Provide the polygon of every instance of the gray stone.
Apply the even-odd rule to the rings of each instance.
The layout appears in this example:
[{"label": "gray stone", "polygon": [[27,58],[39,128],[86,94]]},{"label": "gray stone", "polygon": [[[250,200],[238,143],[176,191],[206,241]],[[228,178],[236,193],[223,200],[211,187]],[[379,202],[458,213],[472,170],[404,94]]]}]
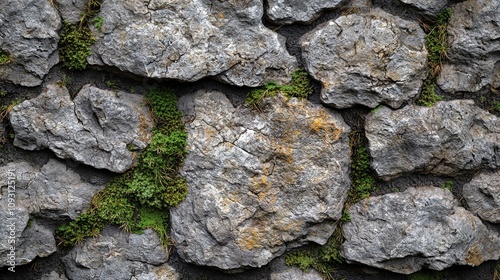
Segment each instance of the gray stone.
[{"label": "gray stone", "polygon": [[270,263],[270,268],[271,272],[269,280],[322,280],[324,279],[320,273],[313,269],[307,271],[303,271],[297,267],[291,267],[284,264],[284,258],[280,258]]},{"label": "gray stone", "polygon": [[424,14],[432,16],[437,16],[439,12],[445,8],[448,4],[448,0],[398,0],[401,2],[415,7],[423,12]]},{"label": "gray stone", "polygon": [[182,97],[180,103],[187,116],[191,116],[194,120],[187,124],[189,151],[183,169],[189,190],[186,200],[171,210],[172,235],[178,253],[184,260],[200,265],[212,266],[227,270],[249,267],[260,267],[280,255],[288,248],[311,241],[324,244],[336,226],[324,220],[339,220],[349,187],[349,155],[348,134],[350,130],[340,115],[323,107],[293,98],[289,101],[282,96],[266,100],[261,112],[243,106],[235,108],[223,93],[215,91],[201,91],[193,96]]},{"label": "gray stone", "polygon": [[[142,235],[125,233],[119,229],[109,227],[102,231],[100,236],[92,239],[87,239],[81,244],[76,245],[63,259],[66,273],[69,279],[81,280],[100,279],[128,280],[132,279],[143,280],[179,279],[177,272],[167,264],[168,256],[165,248],[163,248],[157,234],[152,229],[146,229]],[[144,247],[137,245],[144,244]]]},{"label": "gray stone", "polygon": [[11,62],[0,66],[0,79],[6,80],[19,85],[30,87],[40,85],[43,78],[55,64],[59,62],[57,49],[58,45],[59,37],[57,32],[61,25],[61,21],[56,9],[50,3],[50,1],[28,0],[18,0],[14,1],[0,1],[0,50],[6,53],[11,58]]},{"label": "gray stone", "polygon": [[371,166],[382,179],[389,180],[407,173],[418,172],[449,176],[455,176],[466,170],[473,170],[485,167],[495,168],[500,166],[500,122],[497,117],[475,106],[472,100],[455,100],[447,102],[442,101],[437,103],[432,107],[407,106],[399,110],[392,110],[387,107],[383,107],[368,115],[366,119],[366,137],[368,138],[369,150],[372,160]]},{"label": "gray stone", "polygon": [[61,158],[69,158],[97,168],[103,168],[116,172],[124,172],[130,168],[135,158],[135,154],[129,149],[144,149],[151,140],[151,131],[152,125],[147,108],[143,104],[142,96],[127,93],[102,90],[89,85],[84,86],[72,101],[66,88],[51,83],[37,98],[25,101],[14,107],[10,114],[10,120],[15,133],[14,145],[27,150],[36,150],[48,148]]},{"label": "gray stone", "polygon": [[82,14],[85,10],[86,2],[87,4],[88,0],[54,0],[57,4],[57,8],[63,20],[67,21],[73,24],[77,23],[80,21]]},{"label": "gray stone", "polygon": [[325,9],[330,9],[337,8],[345,4],[346,0],[315,0],[311,1],[291,0],[269,0],[267,3],[267,7],[266,12],[270,19],[275,22],[281,24],[290,24],[296,22],[310,22],[320,15],[321,12]]},{"label": "gray stone", "polygon": [[403,192],[368,198],[357,203],[349,209],[351,220],[343,226],[345,241],[342,248],[342,253],[348,262],[357,262],[399,273],[408,274],[415,272],[425,267],[435,270],[440,270],[455,265],[465,265],[476,266],[487,260],[494,260],[500,258],[500,236],[487,228],[478,218],[463,208],[457,206],[458,202],[453,197],[452,193],[445,189],[433,187],[410,188]]},{"label": "gray stone", "polygon": [[424,33],[417,23],[404,20],[377,9],[367,14],[353,14],[337,18],[318,27],[301,38],[305,67],[311,75],[322,83],[321,100],[326,104],[341,108],[346,108],[359,104],[374,108],[381,102],[395,108],[417,95],[427,72],[427,52],[424,45]]},{"label": "gray stone", "polygon": [[66,276],[63,274],[59,274],[59,273],[55,271],[51,271],[50,273],[44,274],[41,278],[41,280],[68,280]]},{"label": "gray stone", "polygon": [[259,86],[271,81],[286,82],[297,65],[296,60],[286,51],[285,40],[276,33],[268,29],[262,24],[263,6],[261,0],[250,0],[243,3],[236,1],[213,1],[191,0],[170,2],[162,0],[146,1],[132,1],[110,0],[103,3],[100,14],[104,21],[101,32],[96,32],[98,39],[93,48],[93,54],[88,60],[90,64],[113,66],[124,71],[147,77],[173,79],[185,81],[195,81],[205,77],[212,76],[231,84],[241,86]]},{"label": "gray stone", "polygon": [[494,223],[500,223],[500,170],[493,172],[483,172],[477,175],[467,184],[463,185],[463,195],[471,211],[476,214],[484,220]]},{"label": "gray stone", "polygon": [[470,0],[455,4],[452,8],[452,15],[448,26],[449,42],[450,46],[447,53],[450,62],[445,64],[437,81],[440,88],[449,93],[477,92],[482,89],[486,89],[495,88],[500,89],[500,57],[498,51],[500,48],[500,0]]}]

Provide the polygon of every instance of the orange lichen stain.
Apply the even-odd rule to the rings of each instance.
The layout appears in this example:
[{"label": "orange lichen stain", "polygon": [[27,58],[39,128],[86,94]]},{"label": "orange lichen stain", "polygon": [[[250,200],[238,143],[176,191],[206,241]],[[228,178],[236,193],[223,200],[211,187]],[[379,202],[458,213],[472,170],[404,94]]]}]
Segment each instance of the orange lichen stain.
[{"label": "orange lichen stain", "polygon": [[224,14],[221,12],[218,13],[218,18],[220,19],[224,19]]},{"label": "orange lichen stain", "polygon": [[146,143],[150,141],[152,137],[152,135],[150,131],[150,127],[149,122],[145,116],[140,114],[138,128],[139,140],[142,142]]},{"label": "orange lichen stain", "polygon": [[264,232],[259,230],[259,228],[255,226],[251,226],[251,227],[245,229],[239,230],[239,238],[237,239],[237,243],[240,248],[245,251],[249,251],[255,249],[261,248],[263,247],[263,243],[265,240],[265,234]]},{"label": "orange lichen stain", "polygon": [[276,150],[275,153],[276,158],[284,161],[290,164],[291,164],[294,162],[293,155],[293,150],[291,147],[287,147],[279,145]]},{"label": "orange lichen stain", "polygon": [[319,116],[316,118],[310,123],[310,127],[313,132],[319,135],[324,134],[324,137],[328,140],[330,140],[334,142],[338,140],[343,130],[341,128],[337,128],[333,122],[329,122],[328,119],[329,117],[325,111],[321,110]]},{"label": "orange lichen stain", "polygon": [[481,264],[484,260],[482,256],[481,252],[477,246],[477,244],[474,244],[474,245],[470,247],[466,254],[465,259],[466,263],[472,266],[477,266]]},{"label": "orange lichen stain", "polygon": [[271,184],[272,183],[268,182],[268,177],[267,175],[263,175],[261,176],[257,176],[252,178],[252,184],[250,187],[250,191],[251,191],[255,193],[259,193],[267,191],[271,186]]}]

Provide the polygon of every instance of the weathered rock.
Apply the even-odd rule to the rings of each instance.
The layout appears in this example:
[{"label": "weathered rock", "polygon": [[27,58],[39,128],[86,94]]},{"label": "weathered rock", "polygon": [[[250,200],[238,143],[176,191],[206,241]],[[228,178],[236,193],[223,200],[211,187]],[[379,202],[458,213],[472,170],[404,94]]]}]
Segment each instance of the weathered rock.
[{"label": "weathered rock", "polygon": [[[307,240],[323,244],[334,230],[334,225],[323,221],[328,219],[339,220],[349,186],[349,158],[350,152],[348,141],[349,128],[338,114],[323,107],[293,98],[288,102],[283,96],[267,100],[261,113],[245,107],[235,108],[224,94],[216,91],[208,92],[201,91],[194,96],[181,98],[181,106],[187,115],[194,115],[194,120],[187,125],[189,151],[183,170],[189,190],[186,200],[171,210],[172,235],[179,255],[186,261],[228,270],[249,267],[260,267],[281,254],[289,247],[304,244]],[[195,102],[189,108],[189,102]],[[195,101],[187,101],[190,97]]]},{"label": "weathered rock", "polygon": [[161,280],[162,279],[179,279],[177,272],[166,263],[168,256],[157,235],[152,229],[146,229],[142,235],[124,233],[120,229],[111,228],[106,228],[99,237],[91,239],[87,239],[81,244],[76,245],[63,259],[67,276],[70,279],[88,280],[86,279],[114,279],[118,280],[141,279]]},{"label": "weathered rock", "polygon": [[11,62],[6,64],[0,65],[0,78],[11,82],[17,84],[30,87],[40,85],[44,76],[48,73],[52,66],[59,62],[57,49],[59,38],[57,32],[61,24],[60,18],[56,10],[50,3],[50,1],[26,0],[20,0],[16,1],[2,1],[0,4],[0,50],[10,56]]},{"label": "weathered rock", "polygon": [[146,107],[142,105],[143,101],[142,96],[125,93],[104,90],[88,85],[84,86],[73,101],[66,88],[53,84],[47,86],[43,93],[34,99],[25,101],[14,107],[10,114],[10,120],[15,133],[14,145],[27,150],[36,150],[48,148],[61,158],[69,158],[97,168],[104,168],[116,172],[123,172],[130,168],[135,157],[134,153],[128,149],[144,149],[151,140],[151,121]]},{"label": "weathered rock", "polygon": [[498,52],[500,45],[500,0],[471,0],[458,3],[452,7],[452,13],[447,30],[449,35],[449,42],[450,46],[447,52],[449,63],[445,64],[437,81],[440,88],[449,93],[476,92],[484,88],[500,88],[500,57]]},{"label": "weathered rock", "polygon": [[67,21],[73,24],[78,23],[80,20],[84,11],[85,11],[85,6],[88,1],[86,0],[54,0],[57,4],[58,11],[59,11],[63,20]]},{"label": "weathered rock", "polygon": [[440,11],[441,11],[447,6],[448,2],[447,0],[398,0],[401,2],[415,7],[426,15],[437,16]]},{"label": "weathered rock", "polygon": [[286,52],[285,39],[262,25],[263,6],[261,0],[250,0],[243,3],[236,1],[208,1],[195,0],[170,2],[160,1],[131,1],[112,0],[103,2],[100,15],[105,20],[99,38],[93,47],[93,54],[88,60],[90,64],[114,66],[121,70],[148,77],[174,79],[185,81],[195,81],[208,76],[215,76],[219,79],[228,83],[241,86],[259,86],[271,81],[285,82],[297,66],[296,60]]},{"label": "weathered rock", "polygon": [[352,14],[332,20],[308,33],[301,40],[305,67],[311,75],[322,83],[321,100],[325,103],[340,108],[346,108],[358,104],[367,106],[372,108],[381,103],[394,107],[398,107],[418,94],[423,80],[426,76],[427,52],[424,45],[424,33],[417,23],[404,20],[377,9],[367,14]]},{"label": "weathered rock", "polygon": [[325,9],[330,9],[337,8],[345,4],[346,0],[315,0],[311,1],[289,0],[269,0],[267,3],[266,13],[272,21],[282,24],[290,24],[294,22],[310,22],[320,15],[321,12]]},{"label": "weathered rock", "polygon": [[55,271],[51,271],[50,273],[44,274],[41,278],[41,280],[68,280],[66,276]]},{"label": "weathered rock", "polygon": [[463,185],[463,195],[471,211],[476,214],[484,220],[495,223],[500,223],[500,170],[493,172],[484,172],[477,175],[467,184]]},{"label": "weathered rock", "polygon": [[291,267],[284,264],[284,257],[275,261],[271,262],[270,267],[271,273],[269,279],[272,280],[320,280],[324,279],[320,273],[313,269],[311,269],[307,272],[303,271],[297,267]]},{"label": "weathered rock", "polygon": [[372,160],[371,166],[383,180],[388,180],[406,173],[415,172],[430,173],[438,175],[454,176],[466,170],[473,170],[483,167],[495,168],[500,166],[500,122],[497,117],[475,106],[472,100],[456,100],[447,102],[438,102],[432,107],[407,106],[399,110],[392,110],[387,107],[383,107],[368,116],[366,120],[366,135],[369,145],[369,150]]},{"label": "weathered rock", "polygon": [[449,190],[433,187],[408,188],[405,192],[387,194],[382,196],[367,198],[354,205],[349,209],[351,220],[343,226],[345,240],[341,252],[348,262],[357,262],[400,273],[409,274],[419,270],[424,267],[436,270],[441,270],[452,265],[465,265],[476,266],[487,260],[492,260],[500,258],[500,236],[486,228],[479,219],[463,208],[457,206],[457,202]]}]

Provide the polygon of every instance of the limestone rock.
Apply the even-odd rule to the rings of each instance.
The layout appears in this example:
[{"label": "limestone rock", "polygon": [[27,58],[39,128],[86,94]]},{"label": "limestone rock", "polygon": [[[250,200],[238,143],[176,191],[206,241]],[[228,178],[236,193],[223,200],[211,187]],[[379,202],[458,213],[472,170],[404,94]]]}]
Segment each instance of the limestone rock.
[{"label": "limestone rock", "polygon": [[438,102],[433,107],[407,106],[399,110],[392,110],[387,107],[383,107],[368,116],[366,120],[366,135],[369,145],[369,150],[372,160],[371,166],[382,179],[387,180],[412,172],[432,173],[437,175],[454,176],[466,170],[473,170],[484,167],[494,168],[500,166],[500,122],[497,117],[479,108],[470,100],[456,100],[447,102]]},{"label": "limestone rock", "polygon": [[498,54],[500,47],[500,4],[500,0],[471,0],[458,3],[452,7],[452,15],[448,27],[450,49],[446,52],[449,59],[449,63],[445,64],[439,77],[438,82],[439,87],[449,93],[476,92],[484,88],[489,90],[490,87],[500,89],[500,58]]},{"label": "limestone rock", "polygon": [[205,77],[212,76],[231,84],[241,86],[259,86],[271,81],[286,82],[297,65],[296,60],[286,51],[284,38],[262,25],[263,6],[261,0],[249,0],[244,2],[232,1],[211,1],[191,0],[170,2],[161,0],[147,1],[132,1],[110,0],[103,3],[100,15],[104,20],[101,33],[97,31],[99,38],[93,47],[93,54],[88,60],[90,64],[113,66],[125,71],[147,77],[173,79],[184,81],[195,81]]},{"label": "limestone rock", "polygon": [[0,79],[6,80],[19,85],[30,87],[40,85],[43,78],[55,64],[59,62],[57,49],[58,45],[59,37],[57,32],[61,25],[60,17],[55,8],[50,3],[50,1],[26,0],[18,0],[14,1],[0,1],[0,50],[11,58],[11,62],[6,64],[0,65]]},{"label": "limestone rock", "polygon": [[317,271],[313,269],[311,269],[306,272],[297,267],[292,267],[285,265],[284,258],[280,258],[270,263],[270,268],[271,272],[269,280],[321,280],[325,278]]},{"label": "limestone rock", "polygon": [[493,223],[500,223],[500,170],[493,172],[483,172],[477,175],[467,184],[463,185],[463,194],[471,211],[483,219]]},{"label": "limestone rock", "polygon": [[311,1],[289,0],[270,0],[267,2],[267,6],[266,12],[270,19],[275,22],[281,24],[290,24],[296,22],[310,22],[320,15],[321,11],[325,9],[330,9],[337,8],[345,3],[345,0],[315,0]]},{"label": "limestone rock", "polygon": [[42,280],[68,280],[66,276],[63,274],[59,274],[59,273],[55,271],[50,271],[52,272],[43,275],[41,279]]},{"label": "limestone rock", "polygon": [[61,158],[69,158],[97,168],[103,168],[116,172],[124,172],[131,167],[135,156],[130,147],[137,149],[144,149],[151,140],[151,122],[147,108],[142,105],[143,101],[142,96],[120,92],[116,93],[112,91],[102,90],[89,85],[84,86],[73,101],[65,88],[53,84],[47,86],[43,93],[34,99],[28,100],[14,107],[10,114],[10,120],[15,133],[14,145],[27,150],[36,150],[48,148]]},{"label": "limestone rock", "polygon": [[457,202],[449,190],[433,187],[408,188],[405,192],[388,194],[377,197],[371,197],[361,201],[349,209],[351,221],[345,224],[343,229],[346,240],[343,245],[342,253],[348,262],[357,262],[399,273],[408,274],[415,272],[424,267],[436,270],[441,270],[452,265],[465,265],[476,266],[487,260],[492,260],[500,258],[500,236],[486,228],[478,218],[463,208],[457,206]]},{"label": "limestone rock", "polygon": [[82,14],[85,10],[85,6],[88,1],[86,0],[54,0],[57,4],[58,11],[59,11],[63,20],[67,21],[73,24],[77,23],[80,21]]},{"label": "limestone rock", "polygon": [[[81,244],[76,245],[63,259],[65,267],[66,273],[69,279],[89,280],[94,279],[114,279],[118,280],[141,279],[161,280],[162,279],[179,279],[177,272],[166,263],[168,256],[157,235],[152,229],[146,229],[142,235],[124,233],[121,229],[110,228],[106,228],[99,237],[91,239],[87,239]],[[145,246],[137,246],[142,243]]]},{"label": "limestone rock", "polygon": [[447,6],[448,2],[447,0],[398,0],[401,2],[415,7],[419,10],[421,10],[424,14],[436,17],[441,10],[442,10]]},{"label": "limestone rock", "polygon": [[397,108],[405,102],[418,94],[423,80],[426,76],[427,52],[424,45],[424,33],[417,23],[406,21],[375,8],[375,10],[367,14],[352,14],[332,20],[308,33],[301,40],[305,67],[311,75],[322,83],[321,99],[324,103],[340,108],[346,108],[359,104],[373,108],[382,103]]},{"label": "limestone rock", "polygon": [[235,108],[223,93],[215,91],[200,91],[193,97],[185,97],[179,102],[186,115],[192,115],[193,121],[187,125],[189,151],[183,169],[189,190],[186,200],[171,210],[172,236],[179,254],[184,260],[200,265],[212,266],[227,270],[249,267],[260,267],[281,254],[289,247],[301,245],[308,241],[324,244],[334,229],[334,225],[323,221],[339,219],[349,187],[349,155],[348,134],[350,130],[340,115],[323,107],[293,98],[287,103],[284,96],[266,100],[261,113],[246,107]]},{"label": "limestone rock", "polygon": [[[86,210],[90,207],[92,197],[105,186],[92,185],[82,182],[80,176],[70,170],[63,164],[55,160],[50,160],[40,170],[25,162],[14,162],[0,167],[0,219],[5,222],[5,225],[15,224],[16,250],[16,265],[29,263],[36,257],[45,257],[57,251],[52,229],[37,222],[36,218],[30,221],[30,216],[54,219],[60,219],[65,217],[76,218],[78,214]],[[7,255],[10,251],[9,240],[11,230],[6,226],[0,231],[0,254]],[[9,192],[15,184],[15,207],[8,207]],[[3,257],[0,261],[0,267],[11,265]]]}]

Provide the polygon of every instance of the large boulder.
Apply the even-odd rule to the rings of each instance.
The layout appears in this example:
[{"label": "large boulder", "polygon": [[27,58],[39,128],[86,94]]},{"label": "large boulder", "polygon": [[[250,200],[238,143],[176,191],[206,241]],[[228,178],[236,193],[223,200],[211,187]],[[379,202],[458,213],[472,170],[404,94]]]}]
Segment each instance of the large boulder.
[{"label": "large boulder", "polygon": [[114,172],[124,172],[130,168],[135,158],[135,154],[131,149],[144,149],[151,140],[152,123],[149,116],[148,109],[144,106],[142,96],[127,93],[104,90],[88,85],[84,86],[72,101],[67,89],[56,84],[51,84],[36,98],[25,101],[14,107],[10,114],[10,120],[15,133],[14,145],[27,150],[36,150],[48,148],[61,158],[70,158],[76,161],[101,169],[105,168]]},{"label": "large boulder", "polygon": [[326,104],[341,108],[347,108],[358,104],[373,108],[382,103],[396,108],[419,93],[423,81],[427,73],[427,52],[424,45],[424,33],[417,23],[404,20],[378,9],[366,14],[352,14],[332,20],[308,33],[301,40],[305,67],[311,75],[322,83],[321,100]]},{"label": "large boulder", "polygon": [[443,101],[436,103],[434,107],[407,106],[399,110],[392,110],[387,107],[383,107],[368,115],[366,122],[366,137],[368,138],[369,152],[372,158],[371,166],[382,179],[389,180],[404,174],[414,172],[429,173],[439,175],[454,176],[464,171],[478,169],[484,167],[496,168],[500,166],[500,122],[498,118],[474,105],[472,100],[455,100],[447,102]]},{"label": "large boulder", "polygon": [[58,30],[62,24],[58,13],[55,7],[51,5],[51,1],[27,0],[18,0],[14,1],[0,1],[0,53],[8,56],[11,61],[5,64],[0,64],[0,79],[6,80],[19,85],[30,87],[40,85],[44,77],[54,65],[59,62],[57,49],[59,40]]},{"label": "large boulder", "polygon": [[444,91],[452,93],[476,92],[482,89],[500,88],[500,58],[498,54],[500,47],[500,0],[469,0],[457,4],[452,7],[452,13],[447,30],[449,35],[449,42],[450,46],[447,52],[449,63],[445,64],[438,79],[438,84]]},{"label": "large boulder", "polygon": [[[57,251],[52,229],[37,220],[38,217],[56,220],[68,217],[73,219],[90,207],[92,198],[98,191],[105,187],[100,185],[94,185],[82,182],[80,176],[57,160],[48,160],[50,161],[39,169],[25,162],[13,162],[0,167],[0,218],[6,225],[0,232],[0,253],[5,256],[11,252],[9,240],[15,237],[16,266],[31,262],[36,257],[45,257]],[[11,266],[8,258],[1,258],[0,267]],[[15,207],[10,206],[9,202],[15,203]],[[15,194],[14,198],[8,194]],[[13,198],[13,202],[8,199]]]},{"label": "large boulder", "polygon": [[424,268],[439,270],[455,265],[465,265],[476,266],[487,260],[494,260],[500,258],[500,234],[488,230],[481,220],[463,208],[458,206],[451,192],[445,189],[433,187],[408,188],[405,192],[388,194],[377,197],[370,197],[355,204],[349,209],[351,220],[343,226],[345,241],[342,247],[342,253],[348,262],[355,262],[389,270],[398,273],[409,274]]},{"label": "large boulder", "polygon": [[468,183],[463,186],[463,195],[471,211],[476,214],[484,220],[494,223],[500,223],[500,170],[493,172],[482,172],[477,175]]},{"label": "large boulder", "polygon": [[330,9],[337,8],[345,4],[348,1],[342,0],[315,0],[311,1],[291,0],[268,0],[266,12],[271,21],[281,24],[290,24],[296,22],[310,22],[320,15],[321,12],[325,9]]},{"label": "large boulder", "polygon": [[239,86],[259,86],[271,81],[285,82],[296,67],[298,62],[286,51],[285,40],[262,24],[263,6],[261,0],[250,0],[243,3],[236,1],[211,1],[191,0],[170,2],[161,0],[147,1],[133,1],[111,0],[103,3],[100,14],[104,21],[101,32],[97,32],[99,37],[93,48],[93,54],[88,60],[90,64],[113,66],[121,70],[148,77],[174,79],[185,81],[195,81],[208,76],[215,76],[222,81]]},{"label": "large boulder", "polygon": [[427,15],[434,16],[434,17],[438,15],[440,11],[442,11],[448,4],[448,0],[397,0],[403,3],[412,6],[416,8],[424,14]]},{"label": "large boulder", "polygon": [[[172,235],[178,253],[184,260],[200,265],[212,266],[227,270],[249,267],[260,267],[280,255],[289,247],[301,245],[309,241],[324,244],[336,226],[326,220],[339,220],[349,187],[349,163],[350,151],[348,143],[349,128],[339,114],[304,100],[300,101],[294,98],[288,101],[284,96],[267,99],[260,111],[244,107],[235,108],[223,93],[215,91],[200,91],[194,96],[181,98],[182,109],[194,119],[187,125],[189,150],[183,169],[189,190],[186,200],[171,210]],[[189,102],[195,103],[188,107]]]},{"label": "large boulder", "polygon": [[87,280],[98,279],[128,280],[133,279],[144,279],[157,280],[170,279],[175,280],[180,278],[175,270],[167,264],[168,256],[166,249],[162,246],[158,235],[151,229],[146,229],[143,234],[139,234],[125,233],[118,229],[109,227],[101,232],[100,236],[92,239],[87,239],[82,243],[77,245],[63,258],[66,274],[69,279]]}]

